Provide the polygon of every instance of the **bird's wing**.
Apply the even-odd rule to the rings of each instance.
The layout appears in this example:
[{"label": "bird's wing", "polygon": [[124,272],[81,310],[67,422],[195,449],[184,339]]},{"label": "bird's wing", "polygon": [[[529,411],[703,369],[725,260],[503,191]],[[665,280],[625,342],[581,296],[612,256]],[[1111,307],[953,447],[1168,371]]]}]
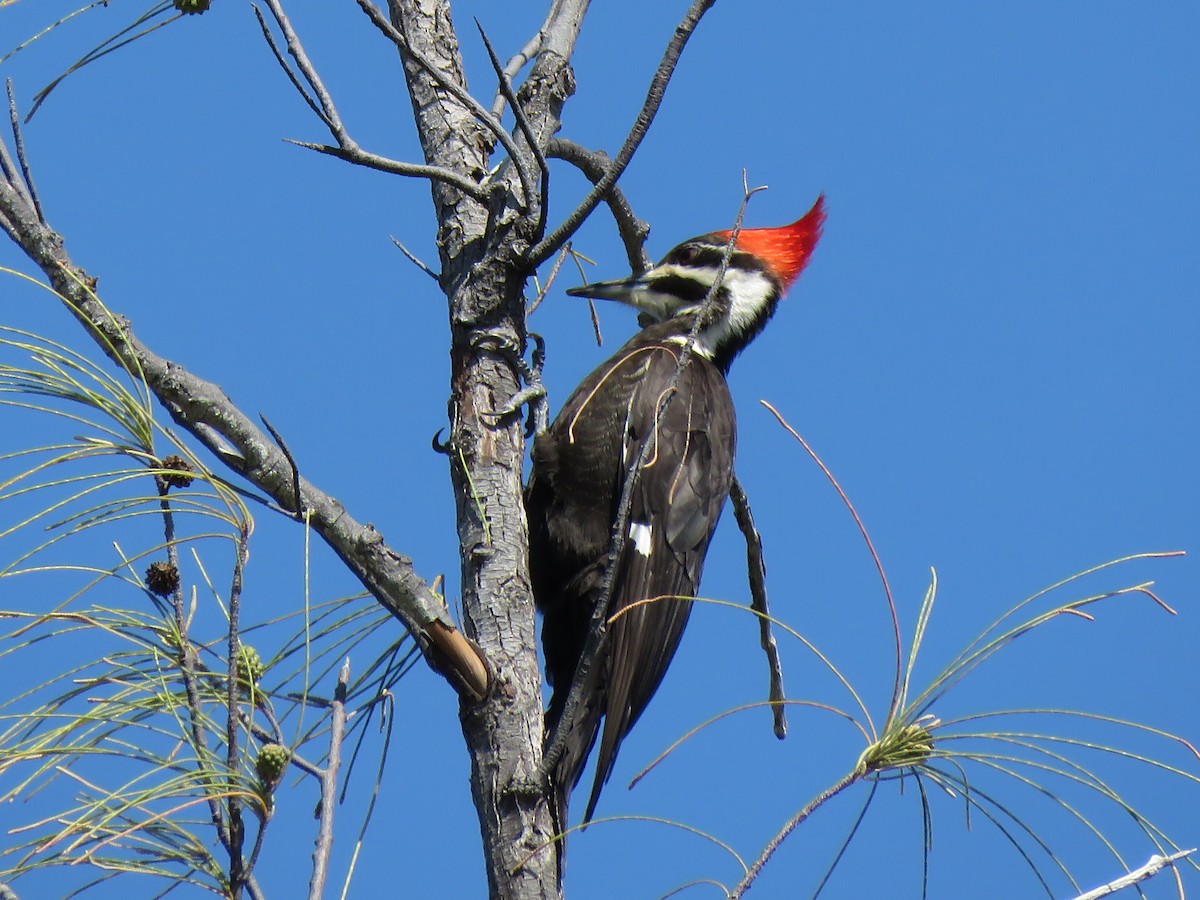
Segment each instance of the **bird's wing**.
[{"label": "bird's wing", "polygon": [[674,377],[678,361],[674,352],[656,353],[631,402],[625,428],[625,459],[630,465],[649,443],[648,457],[634,488],[625,545],[618,563],[611,612],[620,616],[611,624],[608,641],[605,715],[595,778],[584,821],[590,819],[602,787],[610,775],[621,742],[642,713],[658,687],[676,651],[690,612],[691,600],[698,587],[706,551],[727,496],[732,476],[736,429],[733,406],[723,375],[707,361],[695,356],[679,377],[676,395],[656,422],[659,399]]}]

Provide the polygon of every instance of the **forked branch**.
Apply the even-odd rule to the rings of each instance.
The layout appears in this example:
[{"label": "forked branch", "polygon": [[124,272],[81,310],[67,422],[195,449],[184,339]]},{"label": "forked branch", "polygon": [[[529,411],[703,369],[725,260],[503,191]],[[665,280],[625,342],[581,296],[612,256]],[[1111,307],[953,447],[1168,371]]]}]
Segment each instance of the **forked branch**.
[{"label": "forked branch", "polygon": [[441,167],[397,161],[362,149],[349,134],[329,92],[312,63],[279,0],[264,0],[283,36],[287,49],[308,86],[308,91],[289,65],[258,8],[253,7],[264,37],[277,61],[301,97],[326,126],[336,141],[336,146],[294,140],[290,143],[333,156],[358,165],[401,176],[425,178],[446,183],[481,202],[486,202],[487,192],[476,183],[456,172]]},{"label": "forked branch", "polygon": [[[645,250],[645,243],[650,231],[649,225],[635,215],[629,202],[622,191],[614,183],[604,197],[616,223],[618,231],[626,251],[631,271],[635,275],[645,273],[651,266],[653,262]],[[592,151],[574,142],[554,137],[547,146],[547,155],[567,162],[578,168],[593,185],[598,184],[606,175],[611,165],[611,159],[602,151]]]},{"label": "forked branch", "polygon": [[51,285],[88,334],[111,360],[135,378],[142,379],[175,420],[228,466],[288,510],[309,510],[311,525],[378,601],[416,635],[428,657],[464,696],[478,699],[488,693],[489,671],[478,651],[456,630],[444,605],[414,570],[411,560],[389,547],[374,527],[357,522],[336,499],[294,473],[294,469],[278,446],[215,385],[160,356],[140,341],[127,320],[109,311],[94,290],[96,279],[75,264],[64,249],[62,237],[44,222],[29,193],[5,165],[0,182],[0,225],[44,273]]},{"label": "forked branch", "polygon": [[627,138],[602,179],[562,224],[529,251],[527,262],[534,269],[555,253],[575,232],[608,193],[628,165],[653,122],[680,57],[691,35],[715,0],[695,0],[682,19],[666,49],[649,87],[645,102]]}]

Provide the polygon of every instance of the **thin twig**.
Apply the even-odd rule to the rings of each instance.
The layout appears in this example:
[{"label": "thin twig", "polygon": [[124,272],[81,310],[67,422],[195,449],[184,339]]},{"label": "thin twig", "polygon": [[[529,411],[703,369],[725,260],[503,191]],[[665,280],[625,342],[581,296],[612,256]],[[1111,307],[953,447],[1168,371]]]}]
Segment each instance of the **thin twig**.
[{"label": "thin twig", "polygon": [[289,54],[293,57],[320,104],[321,109],[318,113],[341,145],[345,146],[350,140],[332,98],[308,56],[300,40],[278,0],[264,0],[270,10],[285,39]]},{"label": "thin twig", "polygon": [[524,196],[523,201],[528,207],[533,196],[533,182],[531,174],[523,163],[522,155],[513,139],[500,122],[461,85],[449,77],[410,45],[406,38],[383,14],[370,0],[355,0],[376,27],[391,40],[404,57],[417,64],[441,87],[457,99],[482,123],[492,132],[508,154],[517,170]]},{"label": "thin twig", "polygon": [[350,663],[348,657],[340,670],[331,710],[330,741],[327,763],[321,774],[321,798],[319,808],[319,826],[313,854],[313,867],[308,896],[310,900],[319,900],[323,896],[333,842],[333,828],[334,812],[337,801],[337,783],[341,760],[341,745],[345,734],[346,714],[345,704],[350,676]]},{"label": "thin twig", "polygon": [[332,130],[334,126],[316,101],[312,98],[296,76],[291,67],[284,58],[261,12],[257,6],[252,6],[264,37],[278,64],[302,98],[314,113]]},{"label": "thin twig", "polygon": [[[31,204],[32,202],[28,195],[28,191],[18,173],[16,164],[8,153],[7,145],[4,141],[0,141],[0,173],[3,177],[4,181],[20,193],[22,199]],[[14,108],[10,105],[10,111]]]},{"label": "thin twig", "polygon": [[545,281],[540,287],[537,295],[526,308],[526,318],[528,319],[538,307],[551,289],[553,284],[556,279],[563,264],[569,255],[571,248],[568,243],[559,253]]},{"label": "thin twig", "polygon": [[769,669],[769,700],[772,704],[775,736],[781,740],[786,737],[787,731],[785,700],[781,662],[776,641],[771,629],[765,581],[766,568],[760,534],[755,525],[748,498],[742,485],[735,474],[732,482],[730,495],[737,523],[746,541],[748,577],[752,600],[751,608],[759,613],[760,643],[766,655]]},{"label": "thin twig", "polygon": [[[532,240],[540,240],[544,235],[546,226],[549,189],[549,170],[541,148],[521,105],[515,96],[509,79],[491,43],[477,18],[476,25],[497,77],[500,91],[507,98],[517,124],[526,140],[538,166],[540,175],[540,193],[536,200],[538,207],[538,221]],[[531,205],[536,199],[526,195],[526,206]]]},{"label": "thin twig", "polygon": [[652,80],[645,101],[632,129],[603,179],[598,183],[579,206],[561,225],[529,251],[526,262],[534,269],[547,259],[569,239],[616,182],[631,160],[653,121],[683,50],[702,17],[716,0],[693,0],[692,4],[677,27]]},{"label": "thin twig", "polygon": [[393,174],[409,177],[425,178],[449,184],[480,202],[486,202],[487,194],[478,184],[455,172],[441,167],[397,161],[362,149],[349,134],[330,94],[308,56],[300,40],[278,0],[264,0],[283,34],[289,54],[296,60],[296,64],[316,99],[307,92],[283,57],[260,12],[255,9],[263,34],[277,61],[304,100],[331,132],[337,147],[296,140],[288,140],[293,144],[334,156],[349,162]]},{"label": "thin twig", "polygon": [[420,177],[442,182],[452,186],[482,203],[487,202],[488,192],[479,185],[462,175],[441,167],[397,161],[362,149],[356,145],[351,148],[332,146],[292,139],[283,139],[288,143],[338,158],[362,166],[384,172],[409,177]]},{"label": "thin twig", "polygon": [[287,444],[277,430],[270,422],[262,412],[258,416],[283,453],[291,468],[294,497],[294,508],[291,514],[297,521],[305,521],[305,511],[301,489],[300,473],[296,461]]},{"label": "thin twig", "polygon": [[[639,276],[651,267],[652,261],[645,249],[645,242],[650,232],[650,226],[635,215],[629,202],[619,187],[614,184],[605,195],[604,199],[612,214],[625,249],[632,273]],[[567,162],[579,169],[589,181],[597,185],[609,171],[611,160],[604,151],[592,151],[572,141],[554,137],[547,145],[547,155]]]},{"label": "thin twig", "polygon": [[852,785],[864,775],[854,770],[811,801],[787,821],[777,833],[767,844],[741,880],[727,896],[727,900],[740,900],[785,839],[817,809]]},{"label": "thin twig", "polygon": [[[12,79],[7,77],[6,84],[9,105],[10,121],[17,156],[24,182],[23,192],[31,203],[40,221],[44,223],[45,219],[25,151],[23,132],[18,113]],[[3,157],[7,160],[7,151],[2,149]],[[6,175],[11,161],[8,161],[5,167]],[[15,180],[13,176],[9,175],[10,182]],[[4,143],[0,142],[1,149]]]},{"label": "thin twig", "polygon": [[390,236],[392,243],[405,255],[407,259],[437,282],[440,284],[440,276],[435,272],[426,264],[405,247],[396,237]]}]

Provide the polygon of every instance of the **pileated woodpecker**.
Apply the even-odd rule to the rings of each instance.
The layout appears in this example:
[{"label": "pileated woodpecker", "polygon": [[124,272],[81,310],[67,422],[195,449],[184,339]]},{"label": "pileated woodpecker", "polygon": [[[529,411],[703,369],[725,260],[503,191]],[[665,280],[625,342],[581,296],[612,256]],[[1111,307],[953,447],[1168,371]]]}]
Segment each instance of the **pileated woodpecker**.
[{"label": "pileated woodpecker", "polygon": [[[554,690],[545,718],[547,741],[561,719],[597,604],[603,601],[603,584],[613,549],[610,544],[625,483],[646,442],[651,442],[633,491],[627,529],[607,613],[610,617],[643,599],[664,598],[632,608],[611,624],[606,645],[589,671],[580,703],[567,727],[565,749],[554,773],[559,827],[566,828],[566,797],[578,781],[599,733],[599,759],[584,821],[590,820],[621,743],[654,695],[679,644],[699,582],[705,555],[731,485],[736,438],[735,410],[724,376],[736,355],[766,326],[782,296],[808,262],[824,223],[823,196],[805,216],[789,226],[742,230],[723,278],[707,310],[704,302],[715,281],[732,232],[714,232],[683,242],[643,276],[570,288],[569,295],[617,300],[639,309],[651,322],[575,388],[551,427],[536,436],[532,452],[532,473],[524,495],[530,531],[530,565],[534,597],[544,618],[542,636],[548,680]],[[660,400],[676,376],[682,351],[702,314],[691,356],[676,380],[676,393],[659,418]]]}]

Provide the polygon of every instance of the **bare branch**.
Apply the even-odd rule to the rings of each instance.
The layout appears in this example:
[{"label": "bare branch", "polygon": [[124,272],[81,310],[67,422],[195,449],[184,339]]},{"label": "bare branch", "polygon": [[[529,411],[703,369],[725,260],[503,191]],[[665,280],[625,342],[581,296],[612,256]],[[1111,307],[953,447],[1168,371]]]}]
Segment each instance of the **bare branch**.
[{"label": "bare branch", "polygon": [[438,274],[432,270],[429,266],[407,249],[402,243],[393,236],[389,238],[395,246],[405,255],[407,259],[433,279],[440,282],[440,278]]},{"label": "bare branch", "polygon": [[529,303],[526,309],[526,318],[532,315],[548,293],[557,277],[564,262],[570,254],[571,248],[569,244],[560,251],[554,262],[549,273],[533,301]]},{"label": "bare branch", "polygon": [[316,99],[308,93],[284,58],[258,8],[254,9],[264,36],[277,61],[297,91],[313,111],[328,128],[337,143],[337,147],[295,140],[287,142],[342,159],[355,164],[400,176],[426,178],[447,183],[482,203],[487,201],[487,192],[476,183],[458,173],[440,167],[397,161],[362,149],[347,131],[331,96],[312,63],[281,5],[279,0],[264,0],[283,34],[289,54],[296,60],[296,64]]},{"label": "bare branch", "polygon": [[[538,166],[540,175],[540,192],[537,199],[538,209],[538,220],[534,234],[534,240],[540,240],[545,233],[549,190],[549,172],[545,158],[522,107],[513,93],[511,84],[490,41],[477,19],[476,24],[494,70],[497,76],[500,91],[508,100],[518,126],[528,145]],[[522,165],[528,164],[523,160],[513,162]],[[531,202],[527,195],[527,206]]]},{"label": "bare branch", "polygon": [[[230,773],[238,771],[240,762],[239,671],[239,659],[241,655],[240,626],[240,600],[242,595],[244,566],[249,554],[248,548],[250,525],[243,521],[238,535],[228,606],[226,694],[226,767]],[[245,831],[241,798],[235,793],[226,799],[231,845],[229,849],[230,863],[229,874],[232,896],[237,897],[243,884],[253,887],[253,875],[245,866],[246,860],[244,852]]]},{"label": "bare branch", "polygon": [[451,94],[494,134],[509,156],[517,170],[524,196],[523,203],[528,209],[534,198],[532,177],[515,142],[499,121],[460,84],[446,76],[444,72],[416,50],[399,30],[368,0],[356,0],[373,24],[390,39],[404,57],[415,63],[432,78],[437,85]]},{"label": "bare branch", "polygon": [[[650,226],[636,216],[623,192],[614,183],[603,198],[612,212],[620,236],[625,247],[631,270],[634,275],[643,273],[651,267],[652,261],[644,249],[645,242],[650,230]],[[604,151],[591,151],[574,142],[554,137],[548,144],[547,155],[565,161],[575,166],[594,184],[598,184],[609,171],[611,160]]]},{"label": "bare branch", "polygon": [[11,126],[16,151],[24,184],[20,185],[11,169],[11,162],[5,144],[0,141],[0,161],[3,165],[3,169],[10,182],[17,186],[32,205],[40,221],[44,223],[45,219],[25,151],[23,135],[11,78],[6,78],[6,84]]},{"label": "bare branch", "polygon": [[[589,0],[553,0],[545,19],[539,29],[526,43],[503,67],[503,72],[510,82],[515,79],[527,62],[553,43],[546,40],[549,35],[561,30],[558,26],[565,16],[574,17],[576,21],[568,41],[569,46],[573,46],[575,34]],[[490,111],[497,121],[501,120],[507,100],[503,92],[498,89]],[[570,53],[563,53],[564,58]]]},{"label": "bare branch", "polygon": [[[318,114],[328,126],[340,145],[345,146],[350,140],[331,97],[311,62],[304,48],[280,4],[279,0],[264,0],[270,10],[285,39],[289,53],[295,60],[298,67],[313,91],[321,107]],[[263,23],[263,31],[281,63],[287,69],[272,41],[267,29]],[[260,24],[262,19],[259,14]]]},{"label": "bare branch", "polygon": [[1106,884],[1078,896],[1075,900],[1098,900],[1123,889],[1137,884],[1148,879],[1167,867],[1173,867],[1174,863],[1196,852],[1196,847],[1188,850],[1182,850],[1166,856],[1155,854],[1141,867]]},{"label": "bare branch", "polygon": [[683,50],[702,17],[716,0],[693,0],[692,4],[676,29],[649,87],[646,99],[632,129],[603,179],[598,183],[575,211],[550,235],[539,242],[528,254],[528,263],[532,268],[540,265],[568,240],[616,182],[632,158],[653,121]]},{"label": "bare branch", "polygon": [[486,202],[489,194],[476,183],[450,170],[439,167],[397,161],[363,150],[356,145],[350,148],[330,146],[291,139],[284,139],[289,143],[342,159],[355,164],[393,174],[414,177],[422,177],[448,184],[481,202]]},{"label": "bare branch", "polygon": [[784,739],[787,733],[786,709],[784,703],[786,698],[783,686],[782,668],[777,643],[771,631],[765,582],[766,569],[760,533],[756,528],[747,495],[736,474],[732,483],[730,494],[736,520],[746,540],[749,584],[752,598],[752,609],[759,613],[760,643],[766,655],[769,669],[769,701],[773,704],[774,732],[777,738]]},{"label": "bare branch", "polygon": [[261,12],[257,6],[252,6],[264,37],[278,64],[302,98],[314,113],[332,130],[334,126],[322,109],[303,86],[283,56]]},{"label": "bare branch", "polygon": [[294,496],[293,471],[282,451],[216,386],[156,354],[137,338],[127,320],[110,312],[93,290],[96,280],[76,265],[63,248],[62,238],[41,220],[19,190],[7,180],[0,181],[0,223],[45,274],[53,287],[101,350],[124,370],[143,380],[179,425],[191,433],[226,464],[285,508],[310,510],[312,526],[373,595],[417,636],[430,661],[445,666],[447,659],[455,660],[450,679],[458,690],[473,698],[487,694],[487,668],[474,647],[454,628],[445,607],[413,569],[411,560],[389,547],[373,526],[359,524],[335,498],[300,477],[300,497]]},{"label": "bare branch", "polygon": [[341,746],[344,736],[347,716],[345,706],[350,674],[350,662],[347,658],[340,671],[331,710],[330,742],[326,766],[320,774],[321,799],[318,810],[319,826],[313,857],[314,864],[308,894],[310,900],[320,900],[324,893],[333,841],[333,827],[334,811],[337,804],[337,782],[341,761]]},{"label": "bare branch", "polygon": [[785,839],[817,809],[858,781],[863,776],[856,771],[845,776],[838,782],[820,794],[789,819],[766,845],[739,883],[727,894],[727,900],[740,900],[760,874],[763,868],[771,858]]}]

